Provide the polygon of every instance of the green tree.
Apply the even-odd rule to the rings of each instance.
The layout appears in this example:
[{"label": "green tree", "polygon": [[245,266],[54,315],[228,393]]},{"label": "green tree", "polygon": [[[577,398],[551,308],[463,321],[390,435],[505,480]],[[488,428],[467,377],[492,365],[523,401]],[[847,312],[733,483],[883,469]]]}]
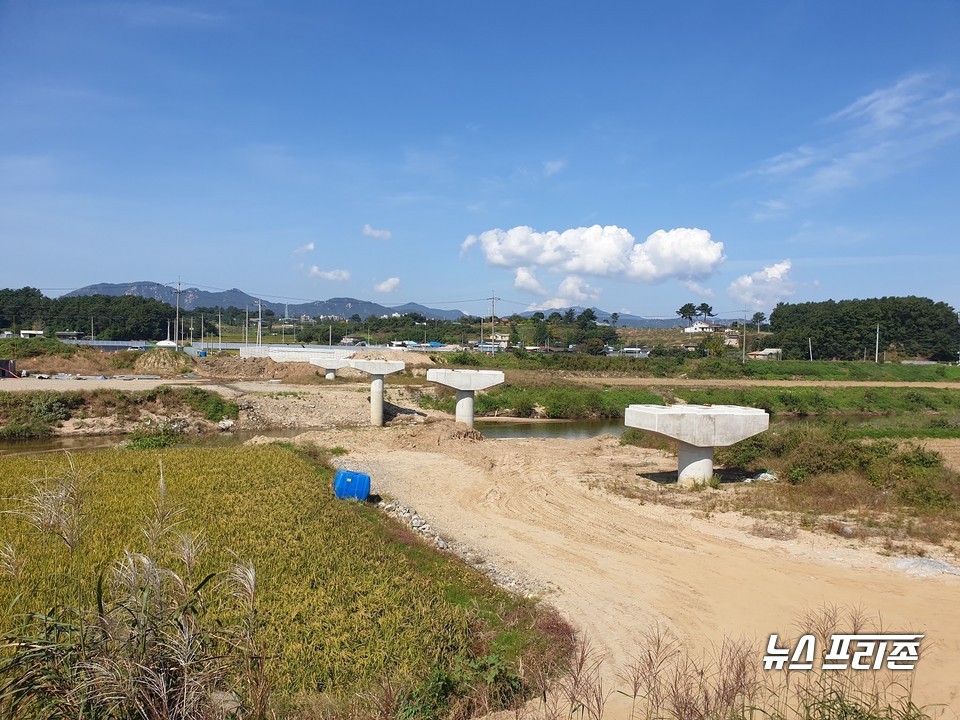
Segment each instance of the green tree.
[{"label": "green tree", "polygon": [[705,322],[710,317],[715,317],[712,306],[705,302],[703,302],[696,307],[696,312],[703,317]]},{"label": "green tree", "polygon": [[762,312],[756,312],[752,317],[752,321],[757,327],[757,332],[760,333],[761,324],[766,321],[766,315]]},{"label": "green tree", "polygon": [[692,303],[688,302],[675,312],[676,314],[682,318],[688,321],[688,324],[692,324],[693,319],[698,313],[698,308]]}]

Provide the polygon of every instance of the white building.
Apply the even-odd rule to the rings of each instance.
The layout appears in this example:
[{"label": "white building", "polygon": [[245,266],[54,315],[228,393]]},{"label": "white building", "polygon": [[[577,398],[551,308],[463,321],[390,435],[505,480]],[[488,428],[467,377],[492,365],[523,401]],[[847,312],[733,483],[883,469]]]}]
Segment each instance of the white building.
[{"label": "white building", "polygon": [[717,325],[700,320],[698,320],[690,326],[682,329],[686,333],[709,333],[718,332],[724,330],[724,326]]}]

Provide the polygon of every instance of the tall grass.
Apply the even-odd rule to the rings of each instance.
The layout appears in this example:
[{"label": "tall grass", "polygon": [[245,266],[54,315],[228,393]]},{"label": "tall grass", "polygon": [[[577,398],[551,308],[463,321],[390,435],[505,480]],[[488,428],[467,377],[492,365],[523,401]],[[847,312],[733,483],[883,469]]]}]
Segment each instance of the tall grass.
[{"label": "tall grass", "polygon": [[[818,659],[811,671],[763,671],[762,664],[765,642],[728,637],[710,651],[699,655],[686,649],[674,633],[657,625],[638,636],[632,659],[616,670],[617,685],[611,687],[604,684],[606,658],[585,638],[580,639],[571,658],[557,677],[543,682],[538,701],[516,709],[518,718],[545,720],[578,717],[587,720],[602,720],[613,693],[630,700],[628,720],[869,720],[921,720],[931,716],[912,699],[913,675],[908,671],[863,672],[822,670]],[[826,606],[808,613],[797,621],[797,627],[815,635],[822,657],[833,633],[864,633],[884,631],[879,618],[870,618],[861,609]],[[917,669],[922,670],[922,657]]]}]

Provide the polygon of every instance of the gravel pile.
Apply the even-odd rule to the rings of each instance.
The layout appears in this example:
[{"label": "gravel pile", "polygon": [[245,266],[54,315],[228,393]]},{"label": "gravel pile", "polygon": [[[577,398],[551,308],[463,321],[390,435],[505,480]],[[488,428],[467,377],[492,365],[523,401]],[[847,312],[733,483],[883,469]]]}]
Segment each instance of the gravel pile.
[{"label": "gravel pile", "polygon": [[915,556],[902,558],[893,562],[894,567],[911,575],[923,577],[933,576],[946,574],[955,575],[960,575],[960,568],[944,561],[931,558]]}]

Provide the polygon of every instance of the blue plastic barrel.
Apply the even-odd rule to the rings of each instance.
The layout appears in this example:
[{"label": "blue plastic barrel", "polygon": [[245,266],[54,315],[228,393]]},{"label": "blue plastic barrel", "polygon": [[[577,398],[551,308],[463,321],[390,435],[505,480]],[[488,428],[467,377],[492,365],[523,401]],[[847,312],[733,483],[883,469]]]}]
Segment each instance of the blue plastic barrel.
[{"label": "blue plastic barrel", "polygon": [[198,353],[199,357],[204,358],[208,355],[207,354],[206,350],[200,350]]},{"label": "blue plastic barrel", "polygon": [[359,472],[341,469],[337,471],[333,483],[335,496],[340,499],[354,499],[362,501],[366,500],[370,492],[370,479],[369,475]]}]

